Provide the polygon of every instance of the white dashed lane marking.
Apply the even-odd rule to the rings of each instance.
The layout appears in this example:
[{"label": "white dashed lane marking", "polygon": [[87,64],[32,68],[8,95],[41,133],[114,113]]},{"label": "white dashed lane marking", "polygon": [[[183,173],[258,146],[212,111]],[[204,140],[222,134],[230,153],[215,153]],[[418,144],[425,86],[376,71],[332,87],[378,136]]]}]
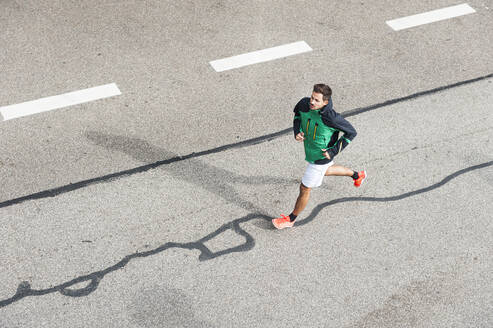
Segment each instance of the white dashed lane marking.
[{"label": "white dashed lane marking", "polygon": [[61,108],[79,104],[122,94],[115,83],[114,83],[104,85],[54,96],[39,99],[18,104],[0,107],[0,113],[4,120],[8,120],[30,115],[48,111]]},{"label": "white dashed lane marking", "polygon": [[418,14],[387,21],[386,23],[392,28],[397,31],[417,26],[435,22],[452,18],[469,14],[477,12],[467,4],[460,4],[462,5],[453,6]]},{"label": "white dashed lane marking", "polygon": [[269,61],[285,57],[312,51],[312,49],[305,41],[301,41],[293,43],[251,52],[235,56],[217,60],[211,61],[210,64],[217,72],[220,72],[258,63]]}]

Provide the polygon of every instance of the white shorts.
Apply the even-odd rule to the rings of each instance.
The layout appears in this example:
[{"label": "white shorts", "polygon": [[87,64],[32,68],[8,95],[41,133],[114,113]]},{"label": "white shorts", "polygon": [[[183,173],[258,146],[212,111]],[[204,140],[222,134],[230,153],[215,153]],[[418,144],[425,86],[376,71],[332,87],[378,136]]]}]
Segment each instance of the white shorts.
[{"label": "white shorts", "polygon": [[319,187],[322,183],[323,179],[328,168],[335,163],[332,161],[326,164],[320,165],[309,163],[305,171],[304,175],[302,179],[302,184],[306,187],[310,188]]}]

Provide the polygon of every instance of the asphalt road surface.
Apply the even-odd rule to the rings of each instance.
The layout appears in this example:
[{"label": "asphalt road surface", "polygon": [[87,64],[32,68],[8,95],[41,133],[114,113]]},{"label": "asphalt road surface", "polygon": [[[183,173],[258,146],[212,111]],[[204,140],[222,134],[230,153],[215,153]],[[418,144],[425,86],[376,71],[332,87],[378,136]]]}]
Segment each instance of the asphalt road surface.
[{"label": "asphalt road surface", "polygon": [[[0,119],[0,327],[493,327],[493,71],[493,2],[480,0],[467,2],[476,12],[395,32],[385,21],[460,4],[449,0],[402,2],[394,1],[102,1],[28,1],[0,0],[0,108],[115,82],[122,94],[10,120]],[[322,82],[332,86],[334,106],[355,126],[359,136],[335,159],[336,163],[367,172],[369,176],[361,188],[354,188],[349,177],[329,177],[313,192],[309,204],[292,228],[279,231],[272,227],[271,218],[291,212],[305,167],[302,145],[295,141],[291,130],[294,106],[300,98],[310,95],[313,84]],[[214,71],[211,61],[300,41],[307,42],[312,51],[220,72]]]}]

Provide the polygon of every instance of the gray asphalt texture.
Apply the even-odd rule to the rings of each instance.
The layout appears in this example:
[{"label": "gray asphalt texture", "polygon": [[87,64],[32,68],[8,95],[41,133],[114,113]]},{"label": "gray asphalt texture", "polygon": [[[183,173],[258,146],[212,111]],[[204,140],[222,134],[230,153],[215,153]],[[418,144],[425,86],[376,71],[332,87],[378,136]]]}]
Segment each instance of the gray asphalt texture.
[{"label": "gray asphalt texture", "polygon": [[[454,5],[448,1],[397,2],[255,1],[15,1],[0,1],[0,107],[114,82],[123,95],[0,123],[0,327],[493,327],[493,155],[493,2],[468,1],[477,13],[397,32],[385,25],[386,20]],[[269,220],[292,210],[304,169],[303,149],[290,132],[293,106],[320,81],[332,86],[334,105],[357,129],[358,137],[336,159],[336,163],[368,172],[369,177],[361,188],[354,188],[350,178],[330,177],[314,192],[307,207],[293,229],[275,230]],[[219,73],[210,68],[209,61],[302,40],[313,48],[312,52]]]}]

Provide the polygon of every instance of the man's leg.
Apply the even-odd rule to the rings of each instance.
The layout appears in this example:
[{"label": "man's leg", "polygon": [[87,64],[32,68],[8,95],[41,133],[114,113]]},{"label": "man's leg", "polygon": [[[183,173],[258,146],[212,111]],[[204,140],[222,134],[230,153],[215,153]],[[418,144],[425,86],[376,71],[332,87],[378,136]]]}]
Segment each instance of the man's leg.
[{"label": "man's leg", "polygon": [[357,187],[361,186],[362,182],[366,179],[367,175],[366,171],[365,170],[363,171],[357,172],[343,166],[335,165],[331,165],[333,166],[328,167],[325,173],[325,176],[347,176],[352,177],[355,186]]},{"label": "man's leg", "polygon": [[326,173],[325,171],[325,176],[351,176],[351,178],[354,174],[356,172],[346,167],[338,165],[333,165],[329,167],[328,167]]},{"label": "man's leg", "polygon": [[282,214],[281,217],[272,220],[273,225],[278,229],[281,229],[293,226],[297,216],[303,211],[307,204],[309,200],[311,189],[320,186],[323,180],[324,175],[329,164],[323,165],[309,164],[302,179],[300,186],[300,191],[297,199],[295,205],[293,212],[288,216]]},{"label": "man's leg", "polygon": [[300,187],[300,192],[298,197],[296,201],[295,207],[292,213],[296,216],[297,216],[303,211],[307,204],[309,200],[311,189],[312,188],[305,187],[301,182]]},{"label": "man's leg", "polygon": [[278,229],[281,229],[293,226],[297,216],[303,211],[307,204],[309,200],[311,188],[306,187],[302,182],[300,185],[300,192],[296,201],[295,207],[292,213],[288,216],[281,215],[281,217],[272,220],[273,225]]}]

